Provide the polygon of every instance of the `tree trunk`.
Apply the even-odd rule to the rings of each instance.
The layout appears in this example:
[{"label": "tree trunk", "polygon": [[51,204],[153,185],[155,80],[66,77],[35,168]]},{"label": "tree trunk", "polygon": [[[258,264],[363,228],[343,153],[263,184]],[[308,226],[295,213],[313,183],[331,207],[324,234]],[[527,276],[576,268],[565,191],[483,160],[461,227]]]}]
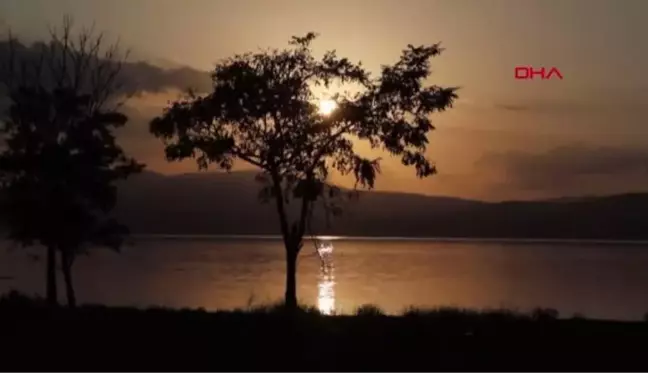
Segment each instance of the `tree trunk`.
[{"label": "tree trunk", "polygon": [[297,261],[298,251],[297,246],[292,243],[286,243],[286,275],[285,298],[285,304],[286,308],[293,310],[297,308],[296,272],[297,270]]},{"label": "tree trunk", "polygon": [[72,260],[71,255],[64,250],[62,250],[62,255],[64,282],[65,282],[68,307],[76,307],[76,299],[75,292],[73,284],[72,275]]},{"label": "tree trunk", "polygon": [[274,197],[279,218],[281,231],[286,251],[286,282],[284,302],[284,306],[290,310],[295,310],[297,307],[296,284],[296,267],[297,255],[299,251],[299,246],[289,230],[288,223],[288,216],[284,207],[284,199],[281,187],[281,180],[277,172],[275,171],[271,173],[273,183]]},{"label": "tree trunk", "polygon": [[57,292],[56,259],[56,249],[52,246],[48,246],[47,249],[46,279],[46,297],[47,303],[53,306],[58,304],[57,296]]}]

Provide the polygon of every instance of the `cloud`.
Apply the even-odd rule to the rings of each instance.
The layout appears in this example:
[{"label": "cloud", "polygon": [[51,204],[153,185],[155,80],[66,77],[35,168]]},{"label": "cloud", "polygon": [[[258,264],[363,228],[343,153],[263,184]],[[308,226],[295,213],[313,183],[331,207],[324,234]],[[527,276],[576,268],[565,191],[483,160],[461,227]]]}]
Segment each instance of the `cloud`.
[{"label": "cloud", "polygon": [[497,173],[501,178],[495,187],[504,187],[510,191],[534,191],[541,195],[552,196],[618,193],[648,189],[648,150],[633,148],[597,146],[575,144],[556,148],[543,153],[530,153],[518,151],[499,153],[492,153],[482,157],[476,164],[477,168],[485,172]]},{"label": "cloud", "polygon": [[592,101],[586,102],[579,102],[568,100],[548,100],[535,99],[531,100],[513,100],[509,102],[495,102],[492,107],[497,110],[516,112],[551,113],[564,113],[589,112],[601,107]]},{"label": "cloud", "polygon": [[193,89],[199,92],[206,92],[210,90],[211,84],[209,73],[186,67],[170,69],[163,69],[144,62],[137,63],[128,63],[124,64],[122,72],[122,78],[129,83],[129,85],[134,92],[160,92],[172,89],[177,89],[182,90]]},{"label": "cloud", "polygon": [[[121,146],[126,150],[128,154],[147,164],[152,168],[180,172],[188,172],[196,170],[195,162],[188,161],[183,163],[167,164],[164,155],[164,148],[162,142],[150,134],[148,129],[150,120],[161,113],[168,102],[177,99],[181,92],[190,88],[200,92],[208,92],[211,88],[211,78],[209,73],[188,67],[177,67],[165,68],[146,62],[124,62],[121,67],[119,78],[124,84],[117,93],[131,96],[121,109],[129,118],[127,125],[117,130],[116,135]],[[16,50],[18,61],[37,62],[42,44],[36,43],[29,45],[18,43]],[[5,40],[0,40],[0,73],[7,73],[8,69],[3,69],[4,65],[9,59],[9,42]],[[6,95],[0,91],[0,111],[5,109],[8,102]],[[4,88],[0,83],[0,90]]]},{"label": "cloud", "polygon": [[[167,69],[145,62],[129,62],[123,63],[120,73],[120,79],[125,83],[122,89],[124,94],[139,94],[143,92],[161,92],[172,89],[180,90],[184,91],[190,88],[200,92],[206,92],[210,90],[211,84],[210,74],[208,72],[195,69],[188,67],[176,67]],[[20,61],[24,59],[35,61],[39,55],[39,49],[42,43],[35,43],[28,46],[19,43],[16,50],[18,54],[17,57]],[[6,39],[0,42],[0,63],[4,64],[9,59],[9,43]]]},{"label": "cloud", "polygon": [[531,109],[531,107],[529,106],[524,105],[508,104],[496,104],[493,106],[497,109],[500,109],[508,111],[527,111]]},{"label": "cloud", "polygon": [[[565,99],[561,100],[555,99],[537,99],[508,98],[495,99],[482,97],[471,100],[461,100],[457,103],[463,108],[473,110],[501,112],[532,113],[551,114],[556,113],[560,114],[575,113],[585,113],[600,110],[609,110],[609,104],[607,108],[597,103],[592,99],[583,99],[580,101],[569,100]],[[611,103],[613,107],[628,108],[628,104],[616,103]]]},{"label": "cloud", "polygon": [[546,114],[582,114],[623,113],[632,112],[645,114],[647,109],[645,103],[646,95],[638,94],[634,95],[629,98],[615,92],[609,92],[606,94],[584,96],[577,100],[561,99],[516,99],[496,101],[490,106],[496,110],[512,112],[524,112]]}]

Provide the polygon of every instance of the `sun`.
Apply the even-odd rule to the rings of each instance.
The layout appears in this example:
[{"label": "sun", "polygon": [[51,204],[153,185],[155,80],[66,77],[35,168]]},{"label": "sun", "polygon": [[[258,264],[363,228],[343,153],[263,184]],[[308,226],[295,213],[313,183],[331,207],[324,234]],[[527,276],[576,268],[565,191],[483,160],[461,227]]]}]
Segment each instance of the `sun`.
[{"label": "sun", "polygon": [[328,99],[324,99],[319,101],[319,113],[326,116],[331,114],[337,107],[336,101]]}]

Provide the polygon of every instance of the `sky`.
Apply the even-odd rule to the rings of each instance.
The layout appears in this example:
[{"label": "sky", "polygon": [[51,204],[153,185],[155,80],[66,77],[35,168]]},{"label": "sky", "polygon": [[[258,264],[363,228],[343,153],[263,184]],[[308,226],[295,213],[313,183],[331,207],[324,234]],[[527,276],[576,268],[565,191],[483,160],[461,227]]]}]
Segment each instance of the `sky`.
[{"label": "sky", "polygon": [[[131,50],[131,59],[148,61],[165,68],[184,66],[207,73],[219,59],[260,48],[285,46],[290,37],[312,31],[321,34],[314,46],[316,54],[335,48],[339,54],[361,62],[376,73],[381,64],[393,63],[407,44],[429,44],[439,42],[447,49],[432,61],[430,84],[461,87],[455,108],[431,117],[437,129],[431,134],[428,155],[436,164],[440,173],[423,181],[416,179],[414,170],[405,168],[396,160],[385,160],[376,189],[490,200],[523,199],[645,191],[648,186],[648,78],[642,71],[648,64],[648,1],[640,0],[383,0],[294,0],[0,0],[0,28],[9,28],[25,40],[37,40],[46,35],[48,25],[59,25],[64,15],[71,15],[78,25],[92,25]],[[150,170],[169,174],[196,171],[196,165],[189,162],[169,165],[163,158],[161,143],[147,134],[148,121],[160,112],[168,100],[177,97],[177,89],[184,88],[186,75],[176,74],[167,89],[144,92],[127,103],[131,126],[121,135],[125,148],[149,165]],[[557,67],[565,78],[546,80],[515,80],[515,66]]]}]

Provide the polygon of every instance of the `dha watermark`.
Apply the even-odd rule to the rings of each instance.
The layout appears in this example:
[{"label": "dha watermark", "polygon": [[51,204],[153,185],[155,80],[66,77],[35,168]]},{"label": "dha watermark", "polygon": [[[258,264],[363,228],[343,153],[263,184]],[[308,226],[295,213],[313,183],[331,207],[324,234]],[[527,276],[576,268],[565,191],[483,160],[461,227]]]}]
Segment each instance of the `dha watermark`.
[{"label": "dha watermark", "polygon": [[522,66],[517,66],[514,68],[515,76],[514,74],[516,80],[547,80],[556,79],[563,80],[563,75],[557,67],[544,67]]}]

